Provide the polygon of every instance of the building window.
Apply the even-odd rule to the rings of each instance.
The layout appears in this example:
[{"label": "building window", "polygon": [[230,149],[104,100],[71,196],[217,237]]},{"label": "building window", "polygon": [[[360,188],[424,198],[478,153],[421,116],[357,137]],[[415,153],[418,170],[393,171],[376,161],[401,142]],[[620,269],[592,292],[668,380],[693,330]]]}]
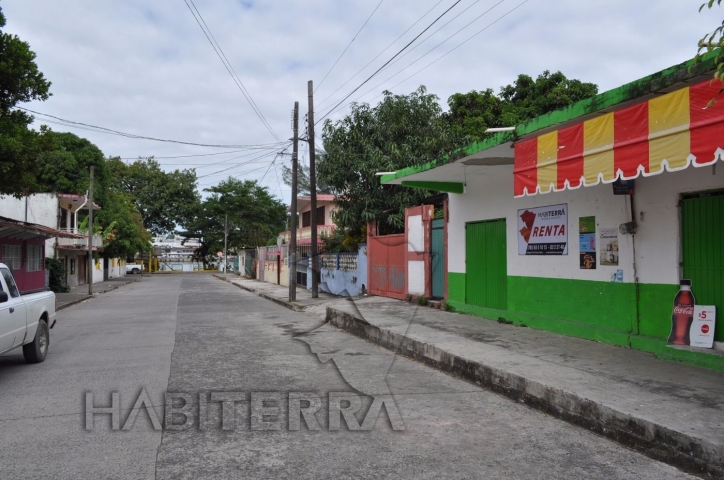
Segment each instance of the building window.
[{"label": "building window", "polygon": [[317,208],[316,219],[317,226],[318,225],[325,225],[325,208],[326,207],[322,206]]},{"label": "building window", "polygon": [[12,270],[17,270],[21,269],[22,265],[22,247],[19,245],[3,245],[2,252],[2,261]]},{"label": "building window", "polygon": [[302,213],[302,227],[307,227],[311,226],[311,213],[312,212],[308,211]]},{"label": "building window", "polygon": [[43,246],[39,245],[28,245],[27,250],[27,271],[32,272],[39,271],[44,269],[43,254]]}]

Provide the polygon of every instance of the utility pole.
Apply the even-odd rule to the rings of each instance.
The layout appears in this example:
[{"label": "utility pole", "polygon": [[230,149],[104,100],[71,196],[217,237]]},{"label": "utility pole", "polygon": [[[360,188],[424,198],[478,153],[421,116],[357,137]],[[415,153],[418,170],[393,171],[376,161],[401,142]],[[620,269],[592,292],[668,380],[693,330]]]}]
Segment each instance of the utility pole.
[{"label": "utility pole", "polygon": [[298,144],[299,140],[298,131],[299,109],[299,102],[295,102],[292,118],[293,138],[292,169],[292,180],[290,230],[289,259],[290,263],[289,268],[289,301],[296,301],[296,287],[297,249],[297,191],[298,187],[297,183],[298,179]]},{"label": "utility pole", "polygon": [[93,265],[92,247],[93,233],[93,195],[94,173],[94,166],[91,165],[90,167],[88,208],[89,208],[88,226],[87,265],[88,294],[93,295],[92,285]]},{"label": "utility pole", "polygon": [[310,170],[309,176],[310,184],[311,206],[311,249],[312,271],[312,298],[318,298],[319,268],[319,261],[317,239],[317,203],[316,180],[315,149],[314,116],[313,83],[311,79],[308,83],[308,135]]},{"label": "utility pole", "polygon": [[228,269],[227,239],[228,237],[228,214],[225,214],[224,240],[224,276],[226,276]]}]

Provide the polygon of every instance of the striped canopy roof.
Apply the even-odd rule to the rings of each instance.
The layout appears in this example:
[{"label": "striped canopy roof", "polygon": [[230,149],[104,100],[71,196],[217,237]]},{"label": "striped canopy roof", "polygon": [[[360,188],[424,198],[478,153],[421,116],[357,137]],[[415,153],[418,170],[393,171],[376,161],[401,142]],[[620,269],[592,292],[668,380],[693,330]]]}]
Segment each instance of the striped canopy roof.
[{"label": "striped canopy roof", "polygon": [[710,106],[710,101],[718,95],[722,87],[721,81],[707,80],[613,112],[607,113],[583,122],[515,143],[514,192],[517,197],[613,182],[617,179],[632,179],[641,175],[649,176],[668,171],[682,170],[692,165],[699,167],[713,164],[719,159],[724,159],[724,96]]}]

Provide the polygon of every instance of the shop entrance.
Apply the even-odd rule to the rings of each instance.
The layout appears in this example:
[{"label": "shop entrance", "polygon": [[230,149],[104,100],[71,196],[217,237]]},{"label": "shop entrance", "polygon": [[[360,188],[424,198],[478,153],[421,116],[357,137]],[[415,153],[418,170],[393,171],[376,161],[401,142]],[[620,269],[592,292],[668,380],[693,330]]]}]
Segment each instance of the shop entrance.
[{"label": "shop entrance", "polygon": [[445,253],[444,244],[444,219],[433,219],[431,227],[431,250],[432,298],[443,298],[444,294],[444,257]]},{"label": "shop entrance", "polygon": [[466,304],[499,309],[507,309],[507,259],[506,236],[506,223],[505,219],[466,223]]},{"label": "shop entrance", "polygon": [[692,289],[697,305],[715,305],[717,318],[715,333],[715,341],[724,342],[724,271],[724,221],[724,190],[714,191],[683,195],[681,204],[682,232],[682,278],[692,279]]}]

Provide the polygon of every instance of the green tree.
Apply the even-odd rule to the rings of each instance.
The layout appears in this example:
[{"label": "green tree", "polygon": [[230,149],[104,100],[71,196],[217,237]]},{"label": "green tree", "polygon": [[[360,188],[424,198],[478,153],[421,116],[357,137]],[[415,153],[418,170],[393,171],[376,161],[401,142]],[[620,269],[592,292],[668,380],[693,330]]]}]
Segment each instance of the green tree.
[{"label": "green tree", "polygon": [[39,191],[64,193],[87,194],[90,181],[90,167],[94,165],[94,202],[104,206],[107,202],[106,196],[111,183],[110,173],[103,152],[94,144],[88,140],[69,132],[56,132],[44,125],[40,129],[38,140],[39,151],[35,163],[36,178]]},{"label": "green tree", "polygon": [[[703,55],[716,51],[714,61],[716,66],[716,70],[714,74],[714,78],[724,79],[724,20],[721,25],[700,39],[698,46],[699,48],[694,61],[699,61]],[[711,10],[715,5],[720,6],[723,0],[709,0],[700,6],[699,10],[700,12],[706,8]]]},{"label": "green tree", "polygon": [[598,86],[592,83],[586,83],[576,79],[569,79],[560,71],[553,73],[546,70],[535,79],[525,74],[519,75],[513,84],[502,87],[499,95],[495,95],[492,89],[453,94],[448,100],[449,111],[444,115],[451,128],[451,134],[466,144],[484,138],[486,128],[514,126],[549,112],[563,108],[583,99],[588,98],[598,93]]},{"label": "green tree", "polygon": [[275,237],[284,230],[287,216],[285,205],[270,194],[268,188],[260,186],[256,181],[235,179],[231,177],[213,187],[204,190],[211,194],[197,207],[194,218],[188,225],[188,230],[181,233],[185,237],[198,239],[202,245],[195,254],[197,259],[206,262],[215,252],[223,250],[225,221],[228,216],[228,237],[227,244],[230,250],[265,245],[268,238]]},{"label": "green tree", "polygon": [[194,169],[176,170],[172,172],[165,172],[153,157],[139,159],[130,165],[126,164],[118,158],[113,158],[108,161],[113,177],[118,179],[121,189],[132,198],[143,219],[144,226],[154,234],[161,235],[174,231],[177,227],[184,226],[193,219],[201,198],[196,190],[196,174]]},{"label": "green tree", "polygon": [[376,172],[396,170],[439,158],[451,152],[454,146],[453,140],[449,133],[448,123],[444,121],[437,97],[427,93],[426,88],[422,86],[408,95],[395,95],[385,90],[383,100],[375,107],[365,104],[353,104],[350,114],[335,123],[326,120],[323,131],[324,153],[319,168],[319,176],[337,192],[337,203],[341,207],[335,217],[335,223],[352,234],[357,234],[368,221],[379,220],[381,229],[398,230],[404,228],[404,209],[417,204],[428,195],[429,191],[407,188],[394,185],[380,185]]},{"label": "green tree", "polygon": [[30,49],[29,44],[20,40],[17,36],[6,33],[3,29],[7,22],[0,6],[0,194],[11,194],[17,196],[36,191],[38,187],[35,181],[35,158],[38,152],[36,133],[27,127],[33,122],[33,117],[19,110],[13,110],[18,104],[36,100],[44,101],[51,95],[49,91],[51,83],[45,79],[35,63],[36,54]]}]

